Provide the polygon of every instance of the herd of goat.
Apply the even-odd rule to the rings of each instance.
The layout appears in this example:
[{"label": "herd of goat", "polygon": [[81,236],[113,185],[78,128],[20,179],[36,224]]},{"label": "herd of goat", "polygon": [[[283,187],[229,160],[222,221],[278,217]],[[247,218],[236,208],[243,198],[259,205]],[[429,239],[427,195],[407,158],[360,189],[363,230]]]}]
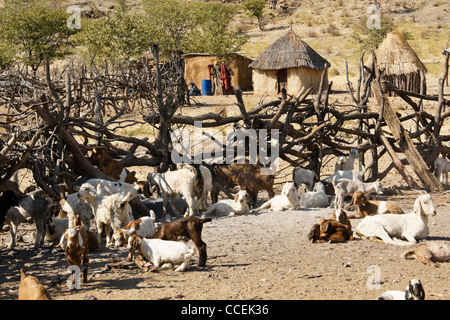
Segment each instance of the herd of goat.
[{"label": "herd of goat", "polygon": [[[91,162],[116,181],[100,179],[81,180],[73,189],[77,191],[68,195],[57,204],[37,193],[17,195],[13,190],[5,190],[0,197],[0,231],[4,224],[8,224],[11,237],[8,249],[14,249],[19,223],[35,221],[36,229],[35,247],[42,247],[45,240],[53,242],[52,246],[60,246],[66,253],[68,264],[78,266],[82,272],[82,281],[87,281],[89,253],[100,248],[103,233],[106,237],[106,246],[118,248],[125,245],[129,251],[128,260],[149,261],[156,268],[171,264],[178,271],[186,271],[197,250],[199,256],[198,266],[205,267],[207,259],[206,245],[201,236],[203,224],[210,221],[212,216],[231,216],[255,213],[265,210],[280,211],[335,207],[331,218],[323,218],[313,225],[307,237],[312,243],[321,242],[338,243],[360,238],[380,239],[386,243],[397,245],[413,244],[429,235],[428,217],[436,215],[436,211],[431,194],[422,194],[415,201],[412,212],[406,214],[396,202],[372,200],[371,193],[383,194],[380,182],[363,182],[363,172],[354,169],[354,163],[358,156],[358,150],[353,148],[347,157],[341,157],[336,161],[335,173],[319,182],[311,171],[301,168],[293,168],[292,182],[287,182],[278,196],[273,190],[275,175],[264,174],[257,165],[243,164],[187,166],[183,168],[163,173],[149,173],[146,181],[140,181],[102,149],[93,149]],[[415,255],[418,260],[427,263],[445,262],[450,260],[450,245],[446,243],[431,243],[405,253],[405,257]],[[18,299],[47,299],[51,296],[35,277],[28,275],[22,268]],[[423,299],[424,293],[420,280],[412,280],[406,291],[400,294],[401,298]],[[436,174],[442,182],[447,179],[450,165],[443,157],[435,161]],[[133,208],[136,200],[148,210],[148,216],[138,216]],[[257,207],[258,191],[267,190],[270,199]],[[362,219],[353,231],[350,221],[353,217]],[[219,200],[218,195],[222,191],[230,198]],[[150,198],[154,189],[158,191],[159,199]],[[183,242],[191,239],[196,247],[189,247]],[[391,292],[379,298],[397,298]],[[303,184],[306,190],[298,194],[299,188]],[[93,220],[96,227],[95,233],[90,227]],[[240,187],[233,196],[232,189]],[[352,199],[351,203],[345,202],[348,196]],[[208,193],[212,202],[208,207]]]}]

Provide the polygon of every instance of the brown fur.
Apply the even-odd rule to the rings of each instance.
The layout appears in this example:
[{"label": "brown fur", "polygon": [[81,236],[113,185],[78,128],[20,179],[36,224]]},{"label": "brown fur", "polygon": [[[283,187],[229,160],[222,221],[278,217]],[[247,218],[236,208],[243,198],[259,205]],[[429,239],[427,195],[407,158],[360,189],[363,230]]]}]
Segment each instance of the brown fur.
[{"label": "brown fur", "polygon": [[[370,200],[365,196],[363,192],[359,191],[355,191],[353,195],[351,205],[357,205],[358,208],[356,216],[363,218],[369,215],[374,215],[378,214],[378,208],[381,201]],[[386,205],[387,211],[380,213],[383,214],[389,213],[396,214],[404,214],[403,210],[402,210],[398,204],[392,201],[387,201]]]},{"label": "brown fur", "polygon": [[18,300],[53,300],[52,296],[46,287],[42,285],[36,277],[27,274],[25,270],[22,267],[20,270],[21,276],[21,280],[19,285]]},{"label": "brown fur", "polygon": [[105,148],[94,148],[92,151],[91,162],[99,168],[103,172],[115,180],[119,180],[124,168],[127,174],[124,182],[129,183],[137,182],[137,178],[128,170],[116,160],[111,157],[108,152]]},{"label": "brown fur", "polygon": [[173,222],[167,223],[162,224],[158,229],[152,239],[172,240],[175,241],[181,239],[191,239],[196,246],[199,252],[199,266],[203,268],[206,264],[207,256],[207,245],[202,241],[201,235],[203,224],[212,220],[211,218],[200,219],[194,216],[182,218]]},{"label": "brown fur", "polygon": [[[76,233],[74,237],[69,237],[68,233],[69,229],[67,229],[64,236],[66,239],[66,246],[65,251],[69,266],[76,265],[83,271],[82,276],[82,281],[87,283],[87,277],[89,261],[89,245],[87,232],[84,228],[81,223],[80,217],[77,217],[75,227]],[[78,238],[78,234],[80,234],[82,239],[84,248],[79,244]],[[73,283],[75,283],[75,278],[73,278]],[[69,246],[69,241],[71,243]]]},{"label": "brown fur", "polygon": [[[251,197],[251,205],[254,206],[257,199],[258,192],[265,189],[269,194],[270,198],[273,198],[275,194],[273,190],[274,179],[274,175],[261,175],[261,168],[253,164],[223,164],[221,165],[214,165],[212,169],[214,170],[214,179],[215,183],[228,189],[231,189],[238,185],[243,190],[247,190]],[[213,202],[218,202],[218,192],[215,185],[213,195]]]},{"label": "brown fur", "polygon": [[318,242],[341,243],[345,242],[348,240],[353,240],[351,223],[346,213],[342,210],[341,214],[339,216],[339,221],[336,220],[336,210],[333,214],[331,219],[323,219],[317,224],[313,225],[308,235],[308,239],[313,243]]}]

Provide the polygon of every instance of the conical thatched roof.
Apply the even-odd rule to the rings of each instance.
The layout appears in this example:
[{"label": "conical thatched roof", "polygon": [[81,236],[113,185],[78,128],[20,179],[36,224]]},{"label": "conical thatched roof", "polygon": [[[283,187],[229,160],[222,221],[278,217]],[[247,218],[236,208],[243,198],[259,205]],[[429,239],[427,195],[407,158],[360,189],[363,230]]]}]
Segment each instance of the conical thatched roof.
[{"label": "conical thatched roof", "polygon": [[[387,76],[395,76],[404,75],[412,73],[419,73],[422,68],[426,72],[427,70],[424,64],[422,63],[417,55],[409,45],[401,32],[396,30],[391,32],[375,51],[378,67],[380,70],[384,70],[384,74]],[[370,65],[372,61],[372,58],[370,58]]]},{"label": "conical thatched roof", "polygon": [[305,42],[298,37],[291,29],[287,34],[277,40],[271,45],[254,61],[248,66],[254,69],[267,70],[276,70],[288,68],[293,68],[304,67],[317,70],[324,69],[325,64],[331,66],[329,62],[322,57]]}]

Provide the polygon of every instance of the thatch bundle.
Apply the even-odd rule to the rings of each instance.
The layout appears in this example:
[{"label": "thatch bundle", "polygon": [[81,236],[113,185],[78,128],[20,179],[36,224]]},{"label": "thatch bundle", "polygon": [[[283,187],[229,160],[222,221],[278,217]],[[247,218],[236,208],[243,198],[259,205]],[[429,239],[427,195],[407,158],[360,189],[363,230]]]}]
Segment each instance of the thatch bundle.
[{"label": "thatch bundle", "polygon": [[323,70],[325,65],[330,66],[330,63],[322,57],[305,42],[298,37],[291,29],[287,34],[277,40],[271,45],[254,61],[250,64],[250,68],[264,70],[274,70],[304,67],[316,70]]},{"label": "thatch bundle", "polygon": [[[384,79],[393,84],[400,89],[420,93],[421,71],[427,72],[426,68],[412,48],[409,45],[401,32],[396,30],[391,32],[375,51],[375,54],[377,59],[378,69],[383,72]],[[372,58],[369,58],[368,64],[372,65]]]}]

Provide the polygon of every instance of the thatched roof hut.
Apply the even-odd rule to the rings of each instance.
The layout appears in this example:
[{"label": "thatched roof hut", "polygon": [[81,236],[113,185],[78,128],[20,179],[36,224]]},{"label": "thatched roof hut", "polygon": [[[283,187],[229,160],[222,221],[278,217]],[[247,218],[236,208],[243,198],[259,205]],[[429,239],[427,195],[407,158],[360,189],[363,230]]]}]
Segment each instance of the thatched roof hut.
[{"label": "thatched roof hut", "polygon": [[307,88],[312,87],[314,91],[318,90],[320,83],[322,72],[326,65],[330,67],[330,63],[321,56],[297,35],[291,29],[287,34],[277,40],[264,51],[256,60],[251,63],[249,67],[253,69],[253,86],[255,92],[279,92],[283,86],[290,92],[295,93],[299,92],[303,86]]},{"label": "thatched roof hut", "polygon": [[[420,93],[421,77],[421,71],[427,72],[426,68],[412,48],[411,48],[401,32],[396,30],[389,34],[374,52],[377,59],[378,68],[382,73],[385,80],[388,81],[400,89]],[[369,57],[368,65],[372,65],[372,57]]]}]

